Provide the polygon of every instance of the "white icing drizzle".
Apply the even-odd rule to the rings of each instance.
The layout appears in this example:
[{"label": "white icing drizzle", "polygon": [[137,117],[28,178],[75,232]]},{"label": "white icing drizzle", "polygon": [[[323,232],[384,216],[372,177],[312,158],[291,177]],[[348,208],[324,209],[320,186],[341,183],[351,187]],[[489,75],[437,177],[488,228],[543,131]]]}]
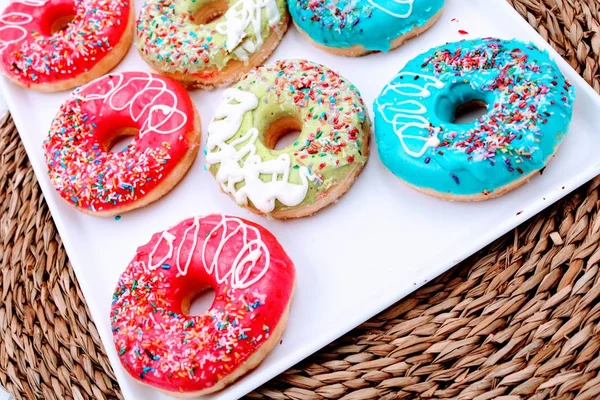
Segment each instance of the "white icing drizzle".
[{"label": "white icing drizzle", "polygon": [[[168,232],[169,231],[164,231],[149,255],[148,262],[148,269],[151,271],[156,269],[164,264],[166,260],[172,257],[173,251],[173,241],[175,240],[175,236]],[[167,242],[169,249],[168,253],[157,263],[153,263],[153,259],[157,250],[159,246],[163,240]]]},{"label": "white icing drizzle", "polygon": [[[248,54],[254,53],[263,43],[261,32],[263,7],[266,10],[269,26],[276,26],[280,20],[280,15],[276,0],[238,0],[225,14],[226,21],[216,25],[216,31],[227,36],[226,43],[226,47],[229,52],[233,52],[239,59],[244,60],[248,59]],[[246,30],[251,24],[255,39],[255,43],[250,39],[243,40],[247,35]]]},{"label": "white icing drizzle", "polygon": [[[30,14],[21,12],[9,12],[4,14],[0,15],[0,24],[4,24],[4,26],[0,26],[0,53],[2,53],[9,45],[20,42],[27,37],[28,31],[22,26],[32,22],[33,18]],[[49,0],[14,0],[10,3],[17,3],[33,7],[41,7],[47,4]],[[19,36],[10,40],[6,39],[7,40],[2,39],[2,32],[9,32],[12,30],[18,31]]]},{"label": "white icing drizzle", "polygon": [[[439,146],[440,141],[435,132],[434,135],[430,136],[430,121],[424,117],[428,110],[419,100],[407,100],[396,102],[391,102],[380,103],[379,101],[391,91],[403,96],[426,98],[431,96],[430,86],[440,89],[446,85],[433,76],[418,74],[407,72],[401,72],[402,77],[414,77],[419,76],[418,80],[410,79],[406,79],[406,83],[397,78],[394,79],[395,83],[391,83],[385,87],[377,102],[377,107],[384,120],[392,125],[395,133],[398,137],[406,153],[417,158],[423,156],[428,148]],[[411,139],[424,142],[423,146],[419,151],[415,151],[409,148],[406,142],[407,139]],[[417,128],[426,132],[427,136],[419,135],[406,135],[404,132],[411,128]],[[423,87],[414,82],[424,83]]]},{"label": "white icing drizzle", "polygon": [[[382,4],[378,4],[378,0],[368,0],[371,5],[386,13],[391,16],[398,18],[408,18],[412,13],[414,0],[385,0],[386,6],[385,8]],[[408,6],[409,7],[407,11],[403,13],[396,12],[389,8],[390,5]]]},{"label": "white icing drizzle", "polygon": [[[0,16],[0,24],[5,24],[0,27],[0,53],[4,51],[11,44],[20,42],[27,37],[27,30],[22,26],[33,21],[33,17],[28,14],[20,12],[10,12]],[[17,31],[19,36],[12,39],[2,39],[2,32],[9,32],[11,31]]]},{"label": "white icing drizzle", "polygon": [[[214,274],[217,283],[221,284],[227,281],[229,286],[233,289],[244,289],[253,285],[261,279],[266,273],[270,265],[270,253],[266,245],[262,240],[259,230],[246,224],[238,218],[233,217],[221,216],[221,220],[214,227],[208,235],[202,247],[202,259],[206,272],[210,274]],[[219,265],[219,259],[228,241],[237,235],[241,230],[243,246],[236,256],[227,272],[221,275],[223,272]],[[206,252],[207,245],[211,239],[221,229],[220,241],[215,251],[212,262],[208,263]],[[260,272],[251,279],[249,277],[261,256],[265,256],[265,262]],[[228,223],[232,223],[237,225],[231,232]],[[253,239],[248,238],[251,231],[256,237]]]},{"label": "white icing drizzle", "polygon": [[[270,253],[266,245],[262,240],[260,230],[245,223],[239,218],[220,215],[220,221],[204,221],[203,224],[213,225],[211,231],[207,234],[203,244],[201,256],[204,269],[209,274],[214,275],[216,282],[221,285],[226,282],[233,289],[245,289],[257,283],[266,273],[270,266]],[[178,271],[177,277],[186,276],[195,253],[197,249],[199,232],[201,224],[201,217],[194,217],[192,225],[186,228],[177,249],[175,263]],[[168,231],[163,231],[148,257],[147,270],[152,271],[162,266],[173,256],[176,237]],[[242,247],[232,261],[231,266],[223,268],[219,265],[219,259],[231,239],[241,234]],[[209,242],[215,238],[219,238],[219,243],[214,252],[212,261],[208,263],[207,247]],[[167,242],[168,252],[158,262],[154,262],[154,258],[162,242]],[[188,250],[188,256],[182,266],[181,253],[190,234],[192,234],[192,242]],[[251,280],[249,278],[256,266],[258,261],[264,255],[264,266]],[[146,269],[145,261],[135,261],[133,267]],[[230,225],[234,225],[233,230]]]},{"label": "white icing drizzle", "polygon": [[[185,230],[183,237],[179,245],[177,253],[176,263],[178,270],[177,276],[186,276],[197,244],[199,228],[200,228],[200,217],[194,217],[194,221],[192,225]],[[193,229],[192,237],[193,241],[186,261],[184,266],[182,268],[180,260],[181,252],[188,235]]]},{"label": "white icing drizzle", "polygon": [[[252,128],[239,138],[227,143],[240,128],[244,115],[258,106],[258,99],[254,94],[231,88],[226,90],[223,95],[223,101],[217,109],[215,115],[208,128],[207,153],[207,165],[220,164],[216,177],[225,192],[231,194],[239,204],[247,204],[249,199],[258,210],[264,213],[270,213],[275,207],[275,200],[279,200],[283,204],[290,207],[300,204],[306,196],[308,189],[308,182],[316,178],[304,166],[299,169],[301,184],[288,183],[291,167],[291,160],[288,154],[280,154],[277,159],[263,161],[257,153],[255,143],[258,138],[259,133],[256,128]],[[270,180],[266,182],[260,179],[260,175],[272,175]],[[241,182],[245,183],[237,190],[236,185]],[[235,146],[241,146],[238,151]],[[277,179],[281,175],[283,179]]]},{"label": "white icing drizzle", "polygon": [[[74,97],[84,101],[101,100],[106,103],[115,111],[122,111],[129,108],[129,114],[133,121],[138,122],[146,114],[146,118],[139,129],[138,137],[142,137],[148,133],[153,133],[167,135],[174,133],[187,124],[187,115],[182,111],[178,109],[178,100],[176,94],[168,88],[164,80],[155,77],[146,72],[145,76],[136,76],[125,80],[125,74],[111,74],[112,78],[117,78],[116,85],[113,79],[106,80],[111,89],[104,93],[93,93],[82,95],[84,91],[89,92],[92,86],[98,85],[98,81],[94,81],[74,93]],[[136,92],[122,104],[117,104],[117,101],[122,101],[124,97],[119,95],[129,84],[136,81],[144,82],[144,87]],[[161,128],[174,118],[180,118],[181,122],[169,129]],[[143,108],[135,107],[139,98],[146,104]]]}]

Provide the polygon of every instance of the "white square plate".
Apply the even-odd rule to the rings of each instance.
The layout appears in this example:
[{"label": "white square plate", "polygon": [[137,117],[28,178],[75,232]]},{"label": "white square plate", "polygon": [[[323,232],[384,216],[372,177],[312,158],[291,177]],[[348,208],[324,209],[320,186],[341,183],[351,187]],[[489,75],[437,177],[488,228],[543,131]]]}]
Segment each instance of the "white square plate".
[{"label": "white square plate", "polygon": [[[239,398],[408,294],[600,173],[600,164],[596,152],[600,145],[600,137],[595,133],[600,125],[600,98],[504,0],[447,0],[446,8],[439,22],[431,29],[399,49],[387,54],[375,54],[360,58],[342,58],[327,54],[313,47],[292,27],[270,60],[303,57],[323,64],[341,73],[360,89],[369,108],[382,88],[408,60],[429,48],[450,41],[486,36],[522,39],[549,50],[575,88],[577,95],[571,129],[554,159],[542,175],[523,187],[498,199],[476,204],[446,202],[420,194],[404,185],[383,166],[374,147],[367,167],[346,196],[338,203],[309,218],[289,222],[270,221],[247,212],[221,193],[215,180],[204,169],[205,159],[201,151],[190,172],[172,192],[155,204],[122,216],[120,220],[99,218],[83,215],[60,199],[47,178],[42,144],[52,119],[68,93],[40,94],[20,89],[4,81],[0,83],[58,229],[126,399],[165,400],[165,395],[137,383],[122,370],[113,346],[109,318],[112,293],[119,276],[140,245],[148,241],[152,233],[162,230],[189,216],[218,212],[240,216],[258,222],[274,233],[296,263],[298,282],[289,322],[281,342],[259,368],[229,388],[211,397],[215,399]],[[213,92],[197,91],[191,93],[202,117],[204,132],[220,99],[221,89]],[[148,70],[133,47],[116,71]]]}]

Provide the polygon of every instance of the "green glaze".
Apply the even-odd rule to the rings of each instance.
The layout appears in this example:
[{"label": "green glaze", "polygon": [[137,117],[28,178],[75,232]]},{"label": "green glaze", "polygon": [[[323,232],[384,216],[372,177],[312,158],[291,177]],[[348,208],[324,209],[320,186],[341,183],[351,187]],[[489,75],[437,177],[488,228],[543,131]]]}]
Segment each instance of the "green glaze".
[{"label": "green glaze", "polygon": [[[221,70],[232,60],[246,61],[251,54],[260,50],[261,42],[263,43],[287,13],[285,0],[227,0],[229,12],[207,24],[197,24],[192,18],[204,7],[210,6],[216,0],[146,0],[137,22],[137,41],[138,49],[147,61],[162,72],[197,75],[209,77],[214,70]],[[260,15],[260,20],[242,20],[232,21],[233,7],[237,10],[255,10],[244,15]],[[234,41],[234,47],[228,48],[228,35],[224,34],[233,26],[241,24],[245,28],[243,33],[229,35],[240,40]],[[255,22],[259,27],[261,40],[257,40],[255,33]],[[256,48],[248,51],[247,43],[251,44]],[[260,13],[255,13],[257,7],[261,9]]]},{"label": "green glaze", "polygon": [[[283,181],[283,176],[289,172],[288,183],[292,185],[281,193],[299,191],[307,183],[306,196],[296,198],[301,202],[290,201],[285,205],[280,195],[271,210],[261,209],[251,195],[236,198],[241,205],[249,202],[266,214],[275,211],[284,211],[312,204],[346,178],[356,166],[362,167],[367,161],[369,122],[365,107],[356,88],[336,73],[320,65],[306,61],[293,60],[277,62],[273,65],[253,70],[224,95],[239,91],[256,96],[258,103],[256,107],[244,113],[239,128],[225,141],[229,144],[237,140],[242,142],[234,146],[238,152],[249,142],[241,138],[254,128],[258,131],[257,138],[253,143],[257,155],[263,164],[279,163],[278,181]],[[280,150],[269,149],[265,144],[265,134],[273,123],[288,116],[301,123],[301,131],[296,142]],[[222,185],[228,181],[223,177],[219,178],[219,170],[222,174],[224,169],[213,157],[225,146],[216,144],[215,137],[223,130],[213,122],[220,118],[218,109],[217,116],[210,125],[207,149],[207,160],[210,172],[215,175]],[[256,190],[261,193],[270,190],[269,185],[273,178],[271,173],[260,173],[260,180],[268,185]],[[248,177],[234,185],[237,196],[248,183]],[[278,162],[282,157],[290,162]],[[245,157],[240,166],[247,162]]]}]

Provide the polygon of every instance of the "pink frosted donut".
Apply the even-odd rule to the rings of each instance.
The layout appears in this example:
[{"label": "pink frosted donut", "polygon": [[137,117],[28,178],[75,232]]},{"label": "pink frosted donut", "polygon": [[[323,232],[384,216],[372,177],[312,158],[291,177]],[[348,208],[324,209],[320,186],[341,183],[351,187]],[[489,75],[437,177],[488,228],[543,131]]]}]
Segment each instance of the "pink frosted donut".
[{"label": "pink frosted donut", "polygon": [[107,72],[120,62],[129,48],[133,38],[133,8],[129,0],[13,0],[0,16],[0,70],[13,82],[24,87],[47,92],[65,90],[81,85]]},{"label": "pink frosted donut", "polygon": [[[134,258],[121,276],[113,297],[111,320],[115,346],[124,368],[137,380],[175,396],[190,397],[211,393],[222,389],[259,364],[277,342],[285,327],[295,283],[294,265],[274,236],[259,225],[239,218],[219,215],[190,218],[167,230],[154,234],[150,242],[138,249]],[[189,316],[189,306],[194,297],[209,287],[215,290],[215,299],[210,309],[202,315]]]}]

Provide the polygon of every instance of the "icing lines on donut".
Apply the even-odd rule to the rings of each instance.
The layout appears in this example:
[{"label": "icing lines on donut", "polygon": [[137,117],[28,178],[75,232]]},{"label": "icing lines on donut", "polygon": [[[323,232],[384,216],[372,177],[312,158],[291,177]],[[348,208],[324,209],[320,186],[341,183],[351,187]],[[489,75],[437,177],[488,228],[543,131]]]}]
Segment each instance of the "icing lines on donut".
[{"label": "icing lines on donut", "polygon": [[[208,128],[207,154],[206,159],[209,167],[215,164],[219,164],[216,178],[225,192],[231,194],[239,204],[247,204],[249,199],[258,210],[264,213],[268,213],[274,210],[276,199],[286,206],[295,206],[301,203],[306,196],[308,189],[308,182],[314,180],[315,176],[304,166],[299,168],[301,184],[296,184],[289,182],[291,160],[289,154],[281,154],[276,159],[264,161],[257,153],[256,144],[259,133],[256,128],[251,128],[241,137],[229,142],[240,128],[244,115],[258,107],[258,98],[252,93],[229,87],[223,94],[223,101],[217,109],[215,115]],[[261,179],[261,175],[271,175],[271,179],[265,181]],[[243,181],[243,186],[237,187]]]},{"label": "icing lines on donut", "polygon": [[[90,83],[74,93],[74,97],[83,101],[94,101],[99,100],[108,105],[115,111],[129,110],[129,114],[133,121],[138,122],[145,116],[138,134],[140,138],[149,133],[154,133],[164,135],[169,135],[178,131],[184,127],[188,121],[187,114],[178,108],[178,100],[176,94],[168,88],[164,80],[156,77],[147,72],[144,77],[136,76],[127,78],[122,74],[112,74],[102,80]],[[134,84],[141,81],[144,85],[141,90],[137,90],[124,104],[117,104],[121,93],[126,92],[130,84]],[[105,93],[93,93],[94,85],[100,90],[100,85],[105,83],[111,88]],[[147,104],[136,113],[135,108],[136,103],[142,99]],[[117,80],[115,85],[113,77]],[[147,98],[152,98],[148,102]]]},{"label": "icing lines on donut", "polygon": [[[270,253],[262,239],[258,229],[248,225],[238,218],[232,217],[220,216],[220,220],[207,235],[202,246],[202,260],[205,271],[209,274],[214,276],[218,284],[227,283],[229,287],[235,290],[240,289],[246,289],[258,282],[268,271],[270,264]],[[174,244],[177,238],[168,231],[164,231],[148,256],[147,266],[150,271],[155,270],[165,265],[166,261],[176,256],[175,262],[178,272],[177,276],[186,276],[197,246],[201,217],[194,217],[193,224],[186,228],[176,250]],[[239,235],[242,235],[242,247],[232,261],[230,266],[223,267],[220,263],[222,253],[229,241]],[[166,254],[156,262],[155,257],[158,250],[162,243],[166,243],[168,250]],[[210,261],[207,250],[207,246],[212,245],[213,238],[220,240]],[[190,234],[192,243],[187,256],[182,264],[182,251],[189,240]],[[260,257],[264,257],[264,265],[257,274],[255,270]],[[206,220],[203,224],[213,224]],[[232,223],[236,228],[231,228]],[[254,277],[250,277],[254,272]]]},{"label": "icing lines on donut", "polygon": [[[22,26],[30,23],[33,21],[33,17],[29,14],[24,12],[15,11],[13,12],[4,13],[0,15],[0,54],[11,44],[18,43],[27,37],[28,32],[29,31]],[[20,4],[33,7],[41,7],[46,5],[49,0],[13,0],[10,4]],[[8,37],[3,39],[3,36]]]},{"label": "icing lines on donut", "polygon": [[[76,17],[64,30],[59,31],[48,37],[44,37],[38,32],[31,30],[27,30],[27,34],[31,36],[31,40],[24,40],[26,36],[20,38],[21,44],[11,55],[13,61],[10,67],[12,72],[32,81],[37,81],[43,74],[47,78],[54,74],[58,77],[79,72],[82,63],[89,65],[97,62],[108,52],[112,49],[116,42],[110,39],[113,31],[120,28],[122,20],[127,23],[129,4],[126,0],[75,0]],[[44,0],[18,0],[13,3],[19,3],[27,6],[42,7],[48,2]],[[0,38],[0,51],[9,45],[5,42],[3,46]]]},{"label": "icing lines on donut", "polygon": [[[263,9],[265,8],[270,28],[276,26],[280,20],[280,15],[276,0],[240,0],[231,7],[225,14],[226,21],[216,26],[216,31],[227,36],[226,43],[226,48],[228,52],[232,52],[241,60],[248,60],[248,54],[254,53],[263,43],[263,39],[261,34]],[[243,40],[247,35],[246,30],[252,25],[255,43],[250,38]]]},{"label": "icing lines on donut", "polygon": [[[217,220],[207,217],[195,217],[193,224],[185,229],[176,251],[173,244],[178,238],[166,231],[161,234],[152,250],[147,262],[143,259],[134,261],[122,275],[114,294],[111,312],[111,321],[115,344],[118,352],[125,365],[131,367],[141,379],[148,379],[148,373],[159,379],[164,378],[196,381],[207,380],[207,387],[214,384],[214,376],[221,377],[228,374],[248,353],[254,351],[259,343],[269,338],[270,330],[266,325],[252,327],[248,324],[256,317],[255,310],[265,304],[267,296],[250,287],[263,277],[269,267],[269,252],[257,228],[250,226],[238,218],[219,215]],[[234,283],[219,290],[212,308],[200,316],[187,316],[173,312],[173,305],[166,300],[171,292],[173,283],[163,274],[153,271],[159,268],[171,269],[165,262],[175,257],[179,276],[185,276],[192,255],[197,253],[197,240],[193,240],[187,258],[180,251],[190,240],[189,235],[198,238],[200,224],[212,226],[206,235],[205,244],[218,239],[212,261],[204,246],[201,255],[205,270],[214,275],[218,283]],[[242,238],[241,247],[230,268],[223,276],[217,261],[232,238]],[[152,259],[165,242],[167,247],[167,256],[156,260]],[[260,256],[265,256],[262,271],[253,271]],[[251,273],[255,275],[253,279],[247,279]],[[237,293],[234,286],[242,290]]]},{"label": "icing lines on donut", "polygon": [[[385,87],[382,93],[376,102],[378,110],[386,122],[392,124],[395,133],[398,137],[406,153],[417,158],[421,157],[426,153],[427,149],[439,146],[441,142],[438,137],[439,128],[433,127],[430,121],[423,116],[429,111],[422,103],[416,100],[409,100],[390,102],[380,102],[380,99],[393,92],[403,96],[423,98],[431,97],[430,87],[443,88],[445,84],[433,76],[403,72],[394,79],[392,83]],[[422,147],[416,151],[407,144],[407,140],[414,140],[424,142]],[[412,128],[417,128],[422,135],[417,134],[409,135],[404,133]],[[409,78],[404,81],[404,77]]]},{"label": "icing lines on donut", "polygon": [[393,17],[402,19],[410,17],[412,13],[414,0],[367,0],[370,4],[380,10]]},{"label": "icing lines on donut", "polygon": [[[225,15],[225,21],[216,25],[215,29],[209,29],[207,25],[196,26],[188,14],[177,12],[173,0],[160,1],[150,0],[145,3],[136,26],[141,51],[160,64],[162,70],[196,73],[207,65],[215,65],[222,69],[222,59],[232,54],[238,59],[246,61],[251,54],[257,51],[263,44],[262,30],[263,22],[263,11],[266,15],[268,25],[272,28],[278,25],[281,19],[277,0],[240,0],[229,8]],[[219,35],[225,35],[224,43],[220,43]],[[250,27],[252,34],[247,33]]]}]

